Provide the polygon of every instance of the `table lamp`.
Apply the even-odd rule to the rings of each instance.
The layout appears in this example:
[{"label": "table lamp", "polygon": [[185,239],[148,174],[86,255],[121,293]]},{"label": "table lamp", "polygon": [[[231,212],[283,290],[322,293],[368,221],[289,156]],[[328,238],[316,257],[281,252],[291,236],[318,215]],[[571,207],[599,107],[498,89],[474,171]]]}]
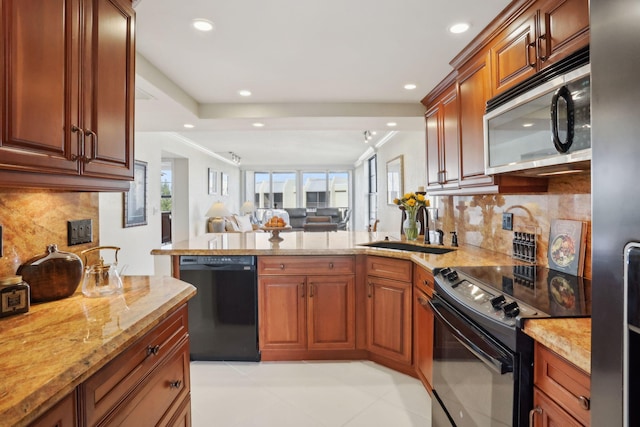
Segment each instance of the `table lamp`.
[{"label": "table lamp", "polygon": [[246,214],[250,214],[250,218],[252,224],[256,222],[254,216],[255,206],[253,202],[249,201],[245,201],[241,207],[240,209],[241,213]]},{"label": "table lamp", "polygon": [[225,231],[225,221],[223,217],[231,215],[230,211],[225,207],[224,203],[220,202],[215,202],[209,209],[205,215],[212,218],[212,228],[213,232],[217,233],[221,233]]}]

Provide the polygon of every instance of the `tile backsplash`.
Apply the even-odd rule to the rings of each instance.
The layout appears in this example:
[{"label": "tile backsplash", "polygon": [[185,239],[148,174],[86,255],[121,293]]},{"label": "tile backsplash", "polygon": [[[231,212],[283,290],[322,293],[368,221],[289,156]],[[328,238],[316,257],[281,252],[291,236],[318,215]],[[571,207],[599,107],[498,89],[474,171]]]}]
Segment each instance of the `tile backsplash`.
[{"label": "tile backsplash", "polygon": [[[99,242],[99,204],[98,193],[71,192],[62,192],[41,190],[13,189],[1,188],[0,193],[0,223],[3,227],[3,234],[4,256],[0,258],[0,277],[15,274],[16,270],[20,264],[37,255],[45,253],[47,245],[54,243],[58,245],[59,250],[79,254],[82,250],[97,246]],[[93,242],[67,247],[67,220],[93,219]]]},{"label": "tile backsplash", "polygon": [[[456,231],[460,242],[511,255],[514,232],[521,231],[536,234],[537,244],[537,264],[548,267],[547,256],[551,219],[573,219],[587,222],[587,243],[584,276],[591,277],[591,196],[590,173],[577,175],[567,175],[550,179],[548,193],[540,193],[509,195],[486,195],[448,196],[439,198],[439,218],[436,222],[437,227],[445,231],[445,243],[450,243],[450,231]],[[502,213],[513,213],[513,231],[502,230]]]}]

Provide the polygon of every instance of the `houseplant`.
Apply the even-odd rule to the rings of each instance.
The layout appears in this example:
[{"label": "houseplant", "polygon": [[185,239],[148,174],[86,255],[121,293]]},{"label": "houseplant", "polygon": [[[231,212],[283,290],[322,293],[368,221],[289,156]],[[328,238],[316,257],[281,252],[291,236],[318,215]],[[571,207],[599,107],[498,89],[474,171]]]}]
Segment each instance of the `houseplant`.
[{"label": "houseplant", "polygon": [[403,228],[405,236],[407,240],[415,241],[417,239],[419,231],[417,221],[417,213],[420,208],[429,206],[429,201],[423,193],[417,193],[412,192],[410,193],[405,193],[401,199],[394,199],[394,204],[403,207],[407,215],[406,219],[403,223]]}]

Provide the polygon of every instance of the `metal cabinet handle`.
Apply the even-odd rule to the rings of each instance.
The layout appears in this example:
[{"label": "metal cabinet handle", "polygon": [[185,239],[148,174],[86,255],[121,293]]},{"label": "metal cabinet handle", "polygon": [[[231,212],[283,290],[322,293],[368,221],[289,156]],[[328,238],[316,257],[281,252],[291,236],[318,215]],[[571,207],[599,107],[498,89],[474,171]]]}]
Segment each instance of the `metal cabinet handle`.
[{"label": "metal cabinet handle", "polygon": [[70,159],[73,161],[76,161],[84,158],[84,137],[85,133],[84,129],[81,128],[75,125],[71,125],[71,132],[76,133],[78,133],[80,137],[78,143],[78,150],[79,154],[76,154],[72,155]]},{"label": "metal cabinet handle", "polygon": [[280,264],[280,269],[283,270],[284,270],[285,266],[284,264]]},{"label": "metal cabinet handle", "polygon": [[538,43],[538,49],[539,57],[538,57],[540,61],[545,62],[548,58],[546,46],[544,46],[545,55],[541,55],[543,44],[541,43],[545,42],[546,44],[546,34],[544,34],[539,36],[537,41]]},{"label": "metal cabinet handle", "polygon": [[531,59],[531,55],[530,51],[532,47],[535,48],[536,46],[536,40],[535,40],[532,42],[527,44],[527,58],[529,62],[529,67],[530,65],[533,69],[534,68],[536,67],[535,52],[534,53],[534,60],[532,63]]},{"label": "metal cabinet handle", "polygon": [[529,411],[529,425],[530,427],[534,427],[534,418],[536,413],[538,414],[542,414],[543,411],[542,410],[539,406],[536,406],[536,407]]},{"label": "metal cabinet handle", "polygon": [[368,298],[371,298],[372,296],[372,285],[370,282],[368,285]]},{"label": "metal cabinet handle", "polygon": [[309,285],[309,297],[312,298],[314,297],[314,285],[315,284],[311,283]]},{"label": "metal cabinet handle", "polygon": [[170,381],[169,384],[169,388],[172,389],[179,389],[182,383],[182,381],[180,380],[176,380],[174,381]]},{"label": "metal cabinet handle", "polygon": [[433,287],[429,281],[425,279],[424,281],[423,279],[423,283],[425,286],[432,287]]},{"label": "metal cabinet handle", "polygon": [[91,146],[92,146],[92,150],[91,157],[89,157],[83,156],[83,162],[88,163],[89,163],[97,158],[98,137],[96,133],[91,130],[87,129],[83,132],[85,136],[91,136],[92,141]]},{"label": "metal cabinet handle", "polygon": [[305,285],[306,284],[302,283],[299,285],[301,289],[301,298],[305,298]]},{"label": "metal cabinet handle", "polygon": [[158,355],[160,349],[160,345],[155,345],[157,346],[148,346],[146,351],[147,355],[147,356],[154,355]]},{"label": "metal cabinet handle", "polygon": [[590,399],[584,396],[580,395],[578,398],[579,405],[582,409],[586,410],[590,410]]},{"label": "metal cabinet handle", "polygon": [[329,264],[329,269],[333,269],[334,267],[334,265],[331,261]]},{"label": "metal cabinet handle", "polygon": [[420,295],[417,299],[420,304],[424,307],[428,307],[428,300],[425,298],[421,296]]}]

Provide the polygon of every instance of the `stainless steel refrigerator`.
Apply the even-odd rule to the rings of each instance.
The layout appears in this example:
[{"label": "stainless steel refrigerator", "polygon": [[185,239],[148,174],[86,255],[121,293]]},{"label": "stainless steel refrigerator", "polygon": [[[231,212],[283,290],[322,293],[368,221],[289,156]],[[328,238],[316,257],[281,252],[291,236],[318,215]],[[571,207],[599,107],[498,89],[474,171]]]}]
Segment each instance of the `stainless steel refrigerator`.
[{"label": "stainless steel refrigerator", "polygon": [[637,292],[640,285],[640,252],[633,243],[640,241],[640,0],[591,0],[592,126],[592,251],[593,258],[592,307],[592,376],[591,409],[593,426],[640,426],[640,401],[638,397],[638,371],[640,367],[640,338],[637,334],[638,308]]}]

